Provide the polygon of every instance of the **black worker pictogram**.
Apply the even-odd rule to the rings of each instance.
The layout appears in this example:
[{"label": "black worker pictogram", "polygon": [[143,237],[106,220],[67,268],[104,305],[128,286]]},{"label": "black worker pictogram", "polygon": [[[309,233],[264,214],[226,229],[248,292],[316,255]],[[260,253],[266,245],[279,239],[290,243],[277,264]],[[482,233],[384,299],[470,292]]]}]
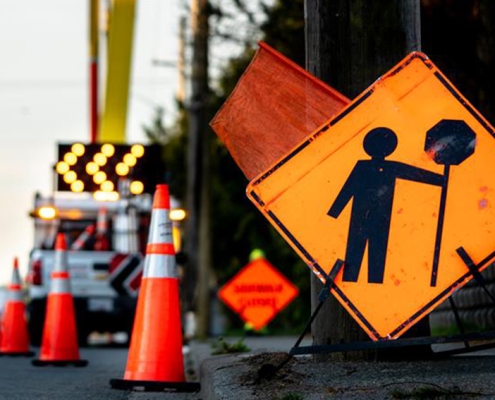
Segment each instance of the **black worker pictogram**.
[{"label": "black worker pictogram", "polygon": [[403,179],[442,187],[444,179],[442,175],[397,161],[385,159],[394,152],[398,143],[397,135],[389,128],[380,127],[372,130],[366,135],[363,141],[364,150],[372,159],[358,161],[329,210],[328,215],[337,219],[345,207],[352,200],[352,206],[347,243],[343,276],[343,281],[357,282],[366,246],[368,246],[368,283],[383,283],[395,186],[396,179]]}]

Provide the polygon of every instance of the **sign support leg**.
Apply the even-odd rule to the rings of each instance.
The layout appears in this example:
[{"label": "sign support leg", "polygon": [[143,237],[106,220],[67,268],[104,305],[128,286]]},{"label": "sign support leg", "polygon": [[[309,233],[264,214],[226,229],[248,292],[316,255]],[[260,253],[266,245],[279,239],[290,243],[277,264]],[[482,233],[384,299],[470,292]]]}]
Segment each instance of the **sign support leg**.
[{"label": "sign support leg", "polygon": [[[446,357],[451,355],[488,349],[495,347],[495,343],[490,343],[474,346],[470,346],[469,341],[489,341],[495,339],[495,331],[472,333],[466,333],[464,325],[458,312],[458,309],[453,299],[450,296],[449,301],[455,316],[456,322],[459,327],[461,334],[449,336],[409,338],[363,342],[343,343],[338,343],[329,345],[309,346],[299,346],[303,338],[319,311],[321,306],[328,297],[333,280],[344,263],[340,260],[338,260],[329,275],[324,287],[320,293],[319,298],[320,302],[313,313],[306,326],[302,334],[290,352],[290,356],[308,354],[317,354],[377,349],[406,347],[430,344],[464,343],[464,347],[434,353],[433,357]],[[495,257],[495,251],[481,261],[476,265],[463,247],[458,247],[457,252],[466,265],[476,281],[478,285],[480,285],[495,305],[495,298],[486,286],[486,282],[479,270],[485,264],[492,261]],[[281,367],[287,363],[290,359],[283,363],[282,362]]]},{"label": "sign support leg", "polygon": [[487,288],[486,285],[486,281],[479,271],[479,268],[492,259],[490,258],[486,258],[476,265],[464,248],[461,245],[456,251],[468,268],[476,281],[482,288],[486,294],[487,294],[491,301],[495,304],[495,298]]},{"label": "sign support leg", "polygon": [[318,296],[319,302],[309,319],[291,351],[287,356],[286,359],[276,366],[269,364],[264,364],[258,372],[257,382],[263,379],[270,379],[294,357],[293,350],[298,348],[304,337],[310,329],[314,320],[320,311],[323,305],[330,295],[330,288],[332,287],[334,280],[344,265],[344,261],[337,259],[332,268],[325,282],[324,286],[321,290]]},{"label": "sign support leg", "polygon": [[319,303],[313,312],[301,334],[295,344],[294,348],[298,347],[309,330],[314,320],[318,314],[326,300],[327,300],[330,294],[330,290],[337,275],[344,265],[344,261],[337,259],[328,276],[323,287],[318,296]]},{"label": "sign support leg", "polygon": [[[463,322],[462,321],[459,314],[458,309],[451,295],[449,298],[449,303],[454,314],[455,320],[461,334],[463,337],[466,333]],[[468,341],[467,340],[463,340],[463,342],[466,348],[470,346]]]},{"label": "sign support leg", "polygon": [[[449,296],[449,302],[452,309],[461,334],[457,335],[441,337],[428,337],[397,339],[392,341],[384,340],[373,342],[338,343],[333,345],[307,346],[299,347],[302,341],[325,302],[328,298],[336,277],[344,265],[344,261],[338,259],[332,268],[318,297],[319,302],[298,339],[285,360],[278,365],[266,364],[262,366],[258,372],[258,381],[262,379],[270,379],[296,355],[329,353],[376,349],[407,347],[429,344],[464,343],[464,347],[434,353],[433,357],[447,357],[451,355],[488,349],[495,347],[495,343],[489,343],[470,347],[469,341],[491,340],[495,339],[495,331],[480,333],[467,334],[454,300]],[[463,247],[459,247],[456,251],[466,265],[476,281],[480,285],[495,305],[495,298],[486,287],[486,281],[478,269],[495,258],[495,251],[476,265]]]}]

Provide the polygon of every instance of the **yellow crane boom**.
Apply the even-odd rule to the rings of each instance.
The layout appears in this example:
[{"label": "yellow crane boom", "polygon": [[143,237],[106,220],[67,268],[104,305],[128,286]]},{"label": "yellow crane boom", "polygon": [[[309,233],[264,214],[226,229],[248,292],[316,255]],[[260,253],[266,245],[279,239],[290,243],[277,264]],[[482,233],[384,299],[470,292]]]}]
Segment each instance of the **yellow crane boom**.
[{"label": "yellow crane boom", "polygon": [[126,124],[129,90],[134,23],[136,0],[112,0],[112,6],[109,24],[107,59],[107,73],[104,111],[101,118],[98,142],[125,143],[125,138]]}]

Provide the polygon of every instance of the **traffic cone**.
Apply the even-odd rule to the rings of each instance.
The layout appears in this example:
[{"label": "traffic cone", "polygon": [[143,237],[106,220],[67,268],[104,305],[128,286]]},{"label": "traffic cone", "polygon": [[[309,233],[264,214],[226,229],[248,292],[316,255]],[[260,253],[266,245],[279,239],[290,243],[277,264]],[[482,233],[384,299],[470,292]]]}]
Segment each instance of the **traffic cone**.
[{"label": "traffic cone", "polygon": [[175,253],[172,240],[172,225],[169,217],[170,201],[167,185],[157,185],[154,200],[144,267],[127,363],[124,379],[112,379],[110,383],[112,388],[129,390],[141,388],[148,391],[162,391],[168,389],[186,392],[198,391],[200,387],[199,383],[185,381],[184,365],[182,349],[182,335],[179,299],[179,282],[177,276],[175,261]]},{"label": "traffic cone", "polygon": [[0,344],[0,355],[25,356],[33,356],[34,354],[29,348],[29,337],[26,318],[26,308],[23,300],[23,296],[17,258],[15,258],[14,263],[11,283],[8,287],[8,298],[4,308],[2,324],[2,332]]},{"label": "traffic cone", "polygon": [[83,250],[89,240],[93,235],[95,231],[95,225],[93,224],[89,224],[85,229],[77,238],[72,244],[70,249],[73,250]]},{"label": "traffic cone", "polygon": [[71,364],[80,367],[87,365],[87,361],[79,359],[79,352],[77,340],[77,332],[75,318],[74,303],[70,288],[70,279],[68,271],[66,250],[67,246],[64,234],[59,233],[56,238],[55,249],[55,264],[51,276],[50,291],[47,301],[46,315],[44,323],[42,342],[39,359],[33,360],[32,363],[35,366],[54,365],[62,366]]},{"label": "traffic cone", "polygon": [[100,207],[97,218],[96,237],[95,236],[94,250],[99,251],[110,251],[110,242],[108,236],[108,222],[107,209],[104,207]]}]

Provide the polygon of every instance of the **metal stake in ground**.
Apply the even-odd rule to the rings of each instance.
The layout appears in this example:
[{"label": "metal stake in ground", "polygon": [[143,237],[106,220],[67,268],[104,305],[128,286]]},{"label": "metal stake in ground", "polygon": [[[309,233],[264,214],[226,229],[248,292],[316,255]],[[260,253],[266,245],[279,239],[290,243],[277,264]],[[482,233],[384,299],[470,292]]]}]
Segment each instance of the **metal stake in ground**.
[{"label": "metal stake in ground", "polygon": [[474,153],[476,137],[475,133],[463,120],[451,120],[443,119],[426,132],[425,150],[433,159],[437,164],[444,165],[444,180],[442,188],[435,244],[431,279],[430,286],[436,287],[439,260],[443,228],[446,204],[448,185],[451,165],[458,165],[464,161]]}]

